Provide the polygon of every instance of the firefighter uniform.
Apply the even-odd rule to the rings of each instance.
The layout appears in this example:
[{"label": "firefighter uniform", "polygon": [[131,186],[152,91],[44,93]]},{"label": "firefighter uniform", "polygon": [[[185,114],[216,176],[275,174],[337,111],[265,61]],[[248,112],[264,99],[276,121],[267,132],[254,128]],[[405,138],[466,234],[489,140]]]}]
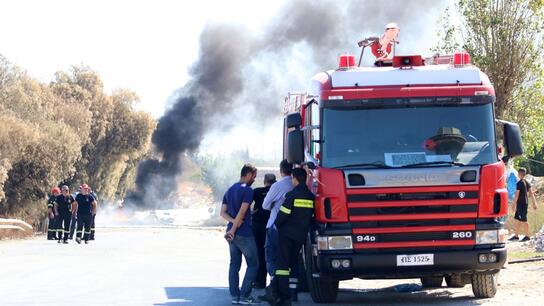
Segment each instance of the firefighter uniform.
[{"label": "firefighter uniform", "polygon": [[87,244],[91,231],[91,225],[93,208],[93,204],[95,201],[94,197],[90,194],[84,195],[80,193],[76,197],[76,202],[78,203],[77,216],[77,221],[76,240],[79,244],[81,242],[82,234],[84,234],[83,239]]},{"label": "firefighter uniform", "polygon": [[[89,238],[91,240],[95,240],[95,222],[96,214],[92,214],[91,221],[91,230]],[[97,195],[92,190],[90,194],[91,195],[92,195],[96,202],[97,201],[98,201]]]},{"label": "firefighter uniform", "polygon": [[62,239],[66,244],[68,239],[70,230],[70,227],[72,216],[71,204],[75,201],[72,195],[64,195],[62,194],[58,196],[57,195],[56,199],[58,215],[58,226],[59,244]]},{"label": "firefighter uniform", "polygon": [[53,217],[51,217],[51,215],[54,211],[54,205],[56,200],[56,196],[52,195],[51,195],[48,200],[47,204],[48,212],[48,217],[49,223],[48,221],[47,239],[50,240],[56,240],[58,239],[57,232],[58,228],[57,227],[57,219],[58,219],[53,213]]},{"label": "firefighter uniform", "polygon": [[314,212],[314,201],[315,197],[305,184],[301,183],[296,186],[292,191],[287,193],[284,204],[281,206],[275,224],[278,229],[279,237],[279,252],[278,269],[275,276],[278,296],[280,305],[290,305],[291,297],[290,292],[296,292],[297,279],[290,279],[292,268],[298,264],[298,255],[307,236]]}]

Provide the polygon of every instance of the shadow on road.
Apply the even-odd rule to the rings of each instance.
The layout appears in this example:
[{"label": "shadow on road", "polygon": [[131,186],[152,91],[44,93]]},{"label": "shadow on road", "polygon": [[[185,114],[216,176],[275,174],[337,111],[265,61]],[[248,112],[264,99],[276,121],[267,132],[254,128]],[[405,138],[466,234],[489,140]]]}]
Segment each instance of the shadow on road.
[{"label": "shadow on road", "polygon": [[448,290],[448,288],[439,288],[430,290],[422,289],[420,285],[416,284],[403,284],[395,286],[377,289],[340,289],[336,303],[331,305],[421,305],[481,305],[486,300],[478,300],[471,296],[467,295],[458,295]]},{"label": "shadow on road", "polygon": [[[422,289],[420,284],[411,284],[407,283],[389,287],[374,289],[340,289],[336,303],[318,305],[342,306],[357,305],[446,305],[452,306],[469,305],[479,305],[484,304],[486,300],[481,300],[475,299],[472,295],[452,292],[445,287],[429,290]],[[222,287],[164,287],[167,298],[166,302],[153,304],[155,306],[214,306],[231,305],[230,296],[228,288]],[[317,305],[311,301],[309,293],[299,293],[299,302],[294,305],[302,306]],[[268,303],[261,303],[262,306],[268,306]],[[254,295],[258,295],[256,291]]]},{"label": "shadow on road", "polygon": [[230,305],[231,303],[230,296],[228,288],[220,287],[166,287],[164,288],[168,301],[166,302],[153,304],[156,306],[193,306]]}]

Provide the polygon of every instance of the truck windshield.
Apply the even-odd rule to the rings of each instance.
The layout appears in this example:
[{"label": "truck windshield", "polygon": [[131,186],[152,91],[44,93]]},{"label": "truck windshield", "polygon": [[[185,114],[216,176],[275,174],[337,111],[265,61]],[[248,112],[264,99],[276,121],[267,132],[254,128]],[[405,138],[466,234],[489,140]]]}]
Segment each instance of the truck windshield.
[{"label": "truck windshield", "polygon": [[355,166],[376,168],[456,165],[481,165],[497,162],[492,102],[483,104],[459,104],[418,106],[408,105],[382,108],[341,108],[324,108],[322,126],[322,167],[338,168]]}]

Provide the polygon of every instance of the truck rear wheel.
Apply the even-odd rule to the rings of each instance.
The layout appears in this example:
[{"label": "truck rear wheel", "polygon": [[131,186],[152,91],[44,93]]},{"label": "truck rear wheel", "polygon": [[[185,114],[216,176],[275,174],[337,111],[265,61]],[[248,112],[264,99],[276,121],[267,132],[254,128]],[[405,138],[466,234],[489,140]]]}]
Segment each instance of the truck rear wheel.
[{"label": "truck rear wheel", "polygon": [[431,276],[429,277],[423,277],[420,279],[423,287],[426,288],[437,288],[442,286],[443,278],[442,276]]},{"label": "truck rear wheel", "polygon": [[453,275],[446,276],[445,279],[447,286],[453,288],[461,288],[465,286],[467,284],[465,280],[461,274],[451,274]]},{"label": "truck rear wheel", "polygon": [[494,297],[497,291],[498,276],[498,272],[496,273],[491,273],[487,274],[481,273],[476,273],[472,275],[472,288],[475,298],[490,298]]},{"label": "truck rear wheel", "polygon": [[312,274],[317,273],[317,266],[312,251],[312,245],[309,236],[304,246],[304,261],[306,276],[307,285],[311,295],[312,299],[315,303],[330,303],[335,302],[337,295],[338,291],[339,281],[326,281],[319,278],[314,278]]}]

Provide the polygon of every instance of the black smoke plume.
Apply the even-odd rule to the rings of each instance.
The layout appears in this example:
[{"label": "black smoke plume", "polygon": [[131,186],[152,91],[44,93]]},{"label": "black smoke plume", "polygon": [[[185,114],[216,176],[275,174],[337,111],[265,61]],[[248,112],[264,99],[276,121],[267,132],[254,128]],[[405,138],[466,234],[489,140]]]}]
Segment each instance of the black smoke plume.
[{"label": "black smoke plume", "polygon": [[[333,68],[338,54],[347,51],[358,52],[356,42],[366,35],[381,35],[387,22],[394,21],[400,24],[402,38],[406,39],[410,36],[413,41],[419,41],[418,32],[425,19],[429,19],[433,7],[443,7],[446,1],[416,0],[376,1],[312,1],[296,0],[287,2],[265,28],[265,32],[257,37],[252,36],[250,30],[242,26],[230,24],[208,24],[201,33],[199,57],[190,70],[190,81],[176,92],[174,102],[159,121],[152,138],[153,147],[158,158],[145,160],[140,163],[137,170],[136,190],[127,197],[127,203],[142,207],[159,207],[171,202],[168,198],[176,190],[177,178],[182,172],[182,156],[198,149],[207,132],[217,129],[227,130],[232,126],[246,122],[248,108],[252,111],[249,121],[264,124],[272,117],[280,115],[280,101],[287,91],[306,87],[293,79],[294,74],[304,74],[307,81],[314,73]],[[286,64],[295,51],[307,55],[300,69],[293,73]],[[246,117],[238,117],[239,109]],[[271,69],[256,69],[263,66]]]}]

